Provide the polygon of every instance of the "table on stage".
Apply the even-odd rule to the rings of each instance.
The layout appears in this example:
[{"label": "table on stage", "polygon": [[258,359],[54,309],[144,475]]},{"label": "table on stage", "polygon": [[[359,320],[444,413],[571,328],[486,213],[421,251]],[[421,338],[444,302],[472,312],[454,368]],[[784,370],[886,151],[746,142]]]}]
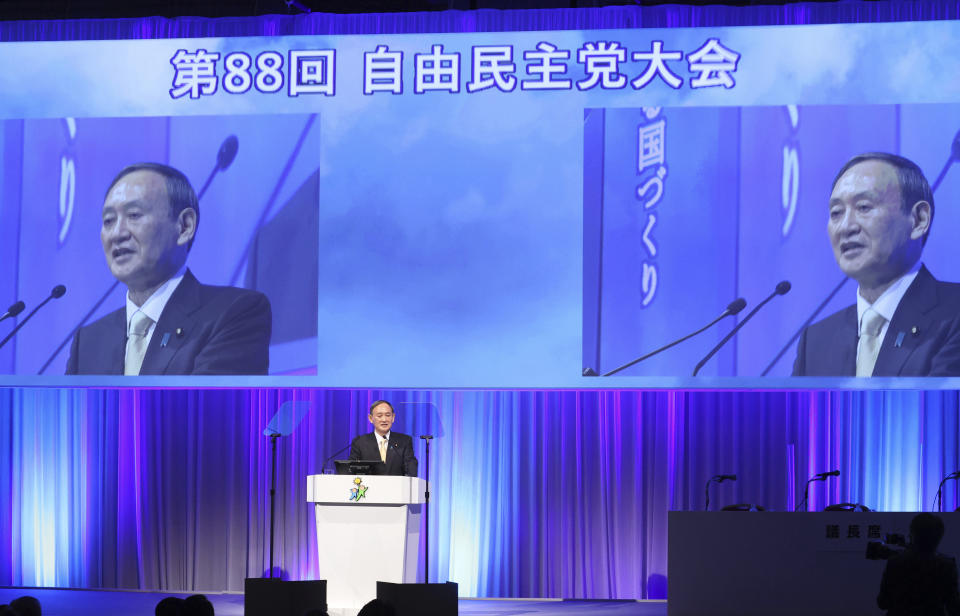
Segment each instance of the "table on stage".
[{"label": "table on stage", "polygon": [[366,603],[376,597],[376,582],[416,583],[419,551],[421,513],[427,486],[423,478],[365,475],[312,475],[307,478],[307,501],[315,504],[318,563],[318,578],[327,580],[327,604],[331,614],[354,614]]},{"label": "table on stage", "polygon": [[[875,603],[885,562],[865,559],[866,542],[883,538],[890,532],[909,538],[909,523],[916,513],[906,512],[670,512],[668,519],[668,612],[670,616],[757,616],[784,615],[852,616],[882,614]],[[946,512],[942,517],[947,529],[938,551],[955,556],[960,555],[960,515]]]}]

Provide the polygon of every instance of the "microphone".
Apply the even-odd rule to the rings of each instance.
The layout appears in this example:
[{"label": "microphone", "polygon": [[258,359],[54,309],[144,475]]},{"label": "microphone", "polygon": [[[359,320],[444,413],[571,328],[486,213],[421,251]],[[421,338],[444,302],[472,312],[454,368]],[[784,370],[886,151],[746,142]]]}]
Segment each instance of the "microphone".
[{"label": "microphone", "polygon": [[792,284],[785,280],[778,283],[773,293],[772,293],[760,303],[722,339],[696,366],[692,375],[696,376],[702,367],[762,308],[767,303],[775,297],[779,295],[783,295],[790,291]]},{"label": "microphone", "polygon": [[937,511],[939,503],[939,511],[943,512],[942,493],[943,485],[949,480],[954,480],[960,478],[960,470],[959,470],[945,476],[940,482],[934,501],[933,509]]},{"label": "microphone", "polygon": [[65,293],[67,288],[63,285],[57,285],[52,290],[49,296],[39,304],[0,342],[0,349],[34,316],[34,314],[52,299],[61,298]]},{"label": "microphone", "polygon": [[741,298],[737,298],[728,305],[725,311],[726,314],[721,316],[737,315],[740,312],[746,307],[747,303],[745,299]]},{"label": "microphone", "polygon": [[949,169],[956,161],[960,160],[960,131],[958,131],[951,144],[951,152],[937,178],[931,185],[931,192],[935,192],[945,177]]},{"label": "microphone", "polygon": [[[604,376],[611,376],[623,370],[662,352],[705,331],[727,316],[736,315],[744,309],[747,303],[743,298],[737,298],[728,304],[725,310],[717,317],[705,326],[679,339],[642,356],[609,372],[602,375]],[[596,376],[596,372],[588,368],[583,371],[583,376]]]},{"label": "microphone", "polygon": [[818,306],[814,311],[794,333],[784,346],[780,350],[763,371],[760,376],[766,376],[782,357],[791,347],[804,331],[817,317],[846,283],[850,279],[845,275],[840,282],[827,296]]},{"label": "microphone", "polygon": [[352,446],[349,444],[344,447],[335,452],[335,453],[325,460],[321,468],[321,472],[326,468],[328,463],[333,460],[339,455]]},{"label": "microphone", "polygon": [[721,483],[726,480],[736,481],[737,477],[735,474],[727,474],[725,475],[715,475],[706,482],[705,487],[705,511],[709,511],[710,498],[709,487],[712,482]]},{"label": "microphone", "polygon": [[237,154],[239,146],[238,138],[234,135],[229,135],[222,143],[217,153],[215,166],[211,171],[207,179],[197,194],[199,202],[209,187],[217,173],[226,170],[233,162]]},{"label": "microphone", "polygon": [[8,318],[12,318],[16,316],[22,312],[25,308],[25,303],[22,301],[17,301],[9,307],[7,311],[0,317],[0,322]]},{"label": "microphone", "polygon": [[230,135],[222,143],[217,155],[217,165],[220,170],[224,170],[230,166],[235,158],[238,151],[239,144],[238,139],[235,135]]},{"label": "microphone", "polygon": [[808,479],[805,485],[804,495],[801,503],[796,506],[795,511],[799,511],[801,507],[805,506],[807,502],[810,483],[816,481],[826,481],[826,478],[840,476],[840,471],[838,470],[818,473]]}]

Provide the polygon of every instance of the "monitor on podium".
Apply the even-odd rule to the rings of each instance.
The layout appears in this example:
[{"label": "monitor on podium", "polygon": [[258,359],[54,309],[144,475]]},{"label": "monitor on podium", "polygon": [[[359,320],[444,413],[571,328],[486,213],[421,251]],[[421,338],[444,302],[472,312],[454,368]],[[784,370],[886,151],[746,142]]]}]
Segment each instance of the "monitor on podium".
[{"label": "monitor on podium", "polygon": [[339,475],[381,475],[385,474],[385,464],[380,460],[335,460],[336,473]]}]

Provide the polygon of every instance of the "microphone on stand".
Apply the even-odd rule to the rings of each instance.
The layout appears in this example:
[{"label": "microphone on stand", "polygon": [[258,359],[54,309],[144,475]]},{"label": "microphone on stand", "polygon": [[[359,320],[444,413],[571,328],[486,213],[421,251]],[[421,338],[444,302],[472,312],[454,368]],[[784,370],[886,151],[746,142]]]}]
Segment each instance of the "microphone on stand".
[{"label": "microphone on stand", "polygon": [[809,479],[807,481],[805,485],[804,496],[800,504],[795,509],[795,511],[799,511],[801,507],[806,505],[808,498],[809,483],[816,481],[826,481],[827,478],[832,477],[836,477],[840,475],[840,471],[838,470],[818,473]]},{"label": "microphone on stand", "polygon": [[960,160],[960,131],[958,131],[951,144],[951,152],[938,176],[931,186],[931,192],[935,192],[945,177],[948,170],[956,161]]},{"label": "microphone on stand", "polygon": [[697,365],[694,370],[692,376],[696,376],[705,363],[711,358],[766,304],[778,295],[783,295],[790,291],[792,284],[788,281],[784,280],[777,284],[774,292],[762,301],[719,342]]},{"label": "microphone on stand", "polygon": [[[933,508],[941,512],[943,511],[942,492],[943,485],[949,480],[954,480],[960,478],[960,471],[956,471],[947,475],[943,478],[938,486]],[[937,508],[939,503],[939,509]]]},{"label": "microphone on stand", "polygon": [[5,313],[0,317],[0,322],[6,319],[15,317],[22,312],[25,308],[25,303],[22,301],[17,301],[9,307]]},{"label": "microphone on stand", "polygon": [[226,170],[232,163],[236,156],[239,146],[238,138],[234,135],[229,135],[222,143],[217,154],[216,164],[209,175],[203,186],[197,194],[199,201],[207,190],[218,172]]},{"label": "microphone on stand", "polygon": [[840,282],[828,295],[796,331],[762,372],[760,376],[766,376],[781,358],[791,347],[804,331],[817,317],[820,313],[829,303],[849,279],[846,275]]},{"label": "microphone on stand", "polygon": [[[52,299],[55,299],[63,296],[66,291],[66,287],[63,285],[57,285],[52,289],[51,293],[18,324],[0,343],[0,349],[4,346],[40,309]],[[22,305],[24,303],[18,302]]]},{"label": "microphone on stand", "polygon": [[[746,301],[742,298],[737,298],[731,302],[721,314],[705,326],[683,337],[657,349],[602,375],[605,376],[611,376],[623,370],[649,358],[705,331],[727,316],[737,315],[746,305]],[[598,376],[592,368],[588,368],[583,371],[583,376]]]},{"label": "microphone on stand", "polygon": [[709,487],[712,482],[721,483],[726,480],[735,481],[737,480],[737,474],[727,474],[725,475],[718,475],[714,476],[707,481],[705,485],[705,506],[704,510],[708,512],[710,502]]}]

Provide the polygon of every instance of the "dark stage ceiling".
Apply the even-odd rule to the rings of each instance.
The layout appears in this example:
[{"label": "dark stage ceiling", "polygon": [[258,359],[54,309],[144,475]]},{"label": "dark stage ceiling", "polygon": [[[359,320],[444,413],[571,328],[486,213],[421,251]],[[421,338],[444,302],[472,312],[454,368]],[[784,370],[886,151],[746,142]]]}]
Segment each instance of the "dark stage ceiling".
[{"label": "dark stage ceiling", "polygon": [[307,12],[342,13],[381,13],[419,11],[502,9],[584,8],[608,6],[673,4],[694,5],[714,4],[740,6],[796,4],[791,2],[773,0],[757,1],[669,2],[610,0],[525,0],[517,1],[495,0],[211,0],[186,1],[165,0],[0,0],[0,20],[72,19],[162,16],[168,17],[185,16],[215,17],[248,16],[271,14],[295,14]]}]

